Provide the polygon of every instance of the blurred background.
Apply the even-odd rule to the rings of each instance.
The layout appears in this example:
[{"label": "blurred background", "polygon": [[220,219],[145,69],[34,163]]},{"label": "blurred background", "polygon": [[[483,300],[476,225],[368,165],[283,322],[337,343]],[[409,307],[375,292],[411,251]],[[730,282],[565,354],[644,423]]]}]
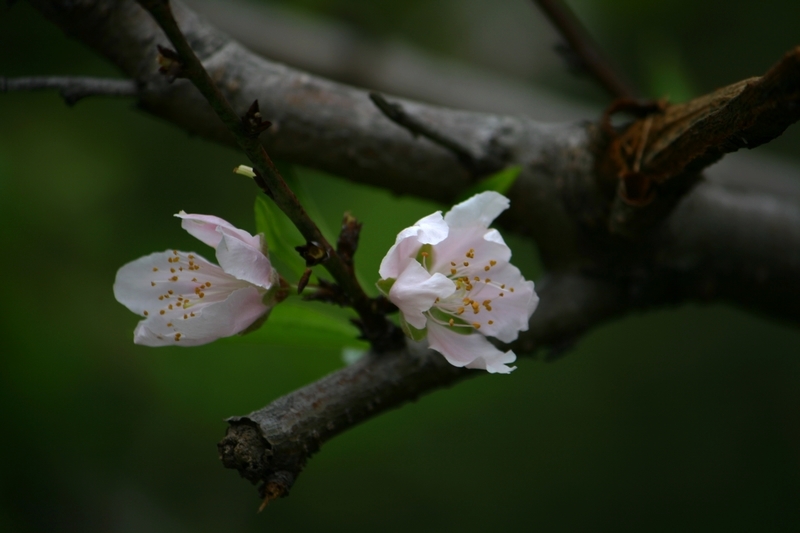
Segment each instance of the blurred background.
[{"label": "blurred background", "polygon": [[[213,531],[486,531],[527,527],[541,531],[797,531],[800,526],[800,331],[726,306],[687,306],[629,317],[590,332],[566,357],[551,364],[524,358],[511,376],[481,376],[379,417],[329,442],[310,462],[287,499],[274,502],[260,515],[255,488],[218,463],[216,444],[225,432],[224,417],[247,413],[343,365],[341,347],[223,341],[194,349],[139,347],[130,341],[137,317],[114,300],[111,288],[118,267],[148,252],[177,248],[213,255],[180,229],[176,211],[215,214],[253,232],[254,186],[229,172],[243,157],[138,112],[130,101],[95,98],[68,109],[55,93],[0,94],[0,244],[3,250],[0,381],[4,434],[0,457],[0,531],[152,532]],[[256,49],[258,44],[245,24],[226,21],[225,12],[260,13],[287,33],[261,52],[346,81],[446,104],[437,88],[446,80],[453,106],[525,114],[545,120],[593,119],[608,99],[590,80],[571,76],[553,50],[556,36],[529,0],[307,0],[212,2],[196,0],[192,3]],[[583,0],[570,3],[607,52],[648,96],[684,99],[763,72],[799,41],[800,3],[795,1]],[[400,198],[308,170],[295,169],[332,228],[348,208],[365,223],[357,261],[365,278],[374,279],[381,258],[399,230],[441,206]],[[24,2],[0,10],[0,75],[119,75],[112,67],[47,23]],[[798,126],[760,151],[800,167]],[[533,280],[542,274],[532,245],[512,238],[515,260]]]}]

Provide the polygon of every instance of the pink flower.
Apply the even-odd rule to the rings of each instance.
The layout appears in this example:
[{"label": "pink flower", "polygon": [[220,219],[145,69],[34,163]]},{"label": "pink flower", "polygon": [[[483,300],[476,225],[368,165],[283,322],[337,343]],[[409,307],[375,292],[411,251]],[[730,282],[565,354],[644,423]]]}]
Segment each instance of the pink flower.
[{"label": "pink flower", "polygon": [[493,373],[508,373],[515,368],[507,366],[517,358],[512,351],[501,352],[485,336],[494,337],[505,343],[516,340],[519,332],[527,330],[528,322],[538,303],[533,282],[525,280],[518,269],[509,263],[511,252],[498,232],[487,227],[509,204],[509,200],[496,192],[488,191],[476,195],[452,208],[443,218],[440,211],[421,219],[415,225],[400,232],[395,243],[381,263],[378,287],[400,309],[402,326],[409,336],[418,340],[427,336],[430,347],[442,353],[451,364],[461,367],[484,369]]},{"label": "pink flower", "polygon": [[241,333],[264,320],[276,302],[275,295],[280,284],[278,274],[271,265],[262,235],[252,235],[215,216],[191,214],[182,211],[176,216],[182,219],[182,227],[195,237],[215,249],[219,267],[195,253],[170,250],[145,256],[123,266],[117,273],[113,289],[115,298],[132,311],[145,317],[134,330],[134,343],[150,346],[180,345],[191,346],[209,343],[219,338]]}]

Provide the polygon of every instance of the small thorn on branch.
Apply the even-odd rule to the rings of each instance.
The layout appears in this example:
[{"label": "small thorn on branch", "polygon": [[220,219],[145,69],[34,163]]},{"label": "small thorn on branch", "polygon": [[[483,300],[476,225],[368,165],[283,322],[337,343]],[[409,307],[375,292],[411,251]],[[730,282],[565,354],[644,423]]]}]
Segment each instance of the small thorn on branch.
[{"label": "small thorn on branch", "polygon": [[330,251],[318,243],[317,242],[309,241],[304,245],[295,247],[295,249],[305,261],[307,267],[313,267],[327,260],[330,256]]},{"label": "small thorn on branch", "polygon": [[298,282],[297,289],[297,294],[300,295],[308,284],[310,277],[312,273],[312,269],[307,267],[301,276]]},{"label": "small thorn on branch", "polygon": [[169,83],[171,83],[178,78],[185,77],[183,72],[184,66],[180,59],[180,57],[174,50],[157,45],[158,54],[157,57],[157,63],[160,65],[158,71],[165,76]]},{"label": "small thorn on branch", "polygon": [[260,134],[267,130],[272,124],[270,121],[264,121],[260,112],[258,100],[255,100],[251,105],[246,113],[241,117],[242,123],[245,129],[247,135],[251,138],[258,138]]},{"label": "small thorn on branch", "polygon": [[363,224],[359,222],[347,211],[343,217],[341,229],[337,243],[337,252],[345,263],[351,268],[353,267],[353,258],[358,246],[360,234]]}]

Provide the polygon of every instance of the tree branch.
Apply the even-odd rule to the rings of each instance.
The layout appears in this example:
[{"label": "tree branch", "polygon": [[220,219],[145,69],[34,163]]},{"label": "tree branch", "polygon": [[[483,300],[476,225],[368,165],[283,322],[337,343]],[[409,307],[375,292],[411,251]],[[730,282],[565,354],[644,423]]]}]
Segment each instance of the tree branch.
[{"label": "tree branch", "polygon": [[407,130],[415,137],[419,135],[452,152],[461,163],[476,177],[491,173],[502,168],[502,156],[491,157],[495,154],[485,154],[489,157],[481,159],[476,158],[468,148],[455,139],[447,136],[438,131],[431,125],[423,122],[405,111],[402,105],[388,102],[380,93],[370,92],[369,97],[385,116]]},{"label": "tree branch", "polygon": [[[249,131],[245,120],[237,114],[212,80],[180,30],[167,0],[139,0],[140,4],[152,15],[176,49],[178,58],[165,58],[170,64],[179,59],[180,65],[171,64],[169,68],[177,75],[188,78],[202,94],[225,125],[260,174],[255,175],[266,192],[295,225],[310,245],[322,249],[323,253],[320,261],[334,278],[359,316],[359,325],[363,335],[376,351],[395,349],[402,344],[402,333],[379,313],[356,279],[355,270],[343,261],[336,250],[331,246],[290,189],[258,139],[260,131]],[[257,100],[249,108],[261,120]]]},{"label": "tree branch", "polygon": [[81,99],[92,96],[135,97],[139,92],[136,82],[132,80],[121,80],[86,77],[74,77],[42,76],[40,77],[28,77],[12,78],[0,77],[0,93],[19,91],[58,90],[60,95],[68,106],[73,106]]},{"label": "tree branch", "polygon": [[574,14],[563,0],[534,0],[565,40],[571,52],[575,54],[579,68],[587,72],[596,79],[612,98],[618,98],[633,99],[637,97],[637,92],[631,86],[601,53],[600,49]]},{"label": "tree branch", "polygon": [[[524,167],[509,194],[512,206],[499,222],[534,239],[550,272],[539,286],[541,301],[528,330],[512,347],[520,353],[546,348],[561,351],[588,329],[624,313],[682,302],[724,300],[797,324],[800,320],[800,198],[795,177],[722,167],[710,169],[710,177],[682,195],[668,215],[633,242],[609,233],[608,226],[615,189],[599,177],[595,157],[603,147],[600,125],[584,124],[544,125],[524,118],[463,112],[398,100],[407,112],[459,142],[479,159],[500,147],[507,163]],[[275,125],[259,139],[274,156],[400,193],[449,202],[471,182],[471,175],[448,151],[424,138],[416,140],[386,120],[362,92],[257,58],[177,4],[175,12],[184,33],[211,76],[235,109],[245,109],[258,98],[263,115]],[[369,417],[473,373],[446,367],[440,357],[414,346],[379,358],[373,357],[289,395],[253,415],[232,419],[234,437],[222,443],[223,461],[262,485],[263,496],[273,498],[287,491],[306,459],[324,440]],[[66,31],[104,54],[141,85],[140,107],[201,136],[232,145],[232,138],[194,87],[180,79],[172,85],[152,74],[155,44],[163,41],[163,35],[132,1],[30,0],[33,5]],[[755,140],[763,137],[760,126],[751,131]]]}]

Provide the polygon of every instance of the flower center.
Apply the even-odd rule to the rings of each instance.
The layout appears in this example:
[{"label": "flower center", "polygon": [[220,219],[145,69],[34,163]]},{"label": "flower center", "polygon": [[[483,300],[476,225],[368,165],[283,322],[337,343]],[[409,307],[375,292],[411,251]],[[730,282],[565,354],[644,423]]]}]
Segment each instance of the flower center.
[{"label": "flower center", "polygon": [[450,268],[447,277],[455,283],[456,289],[453,295],[443,299],[437,299],[433,307],[447,316],[434,316],[441,314],[428,312],[428,316],[438,323],[455,328],[468,328],[478,330],[484,325],[493,325],[493,299],[504,297],[506,292],[514,292],[514,288],[495,282],[487,275],[498,263],[494,258],[483,261],[475,261],[475,250],[471,247],[464,255],[464,260],[449,261]]},{"label": "flower center", "polygon": [[[153,267],[150,286],[164,290],[156,297],[161,307],[154,312],[168,320],[166,326],[174,331],[174,341],[179,342],[184,335],[180,330],[181,322],[195,317],[205,305],[225,298],[230,291],[230,287],[224,287],[226,279],[222,278],[214,271],[220,268],[196,257],[195,255],[173,250],[171,256],[167,258],[168,267]],[[142,313],[147,317],[151,313],[146,310]]]}]

